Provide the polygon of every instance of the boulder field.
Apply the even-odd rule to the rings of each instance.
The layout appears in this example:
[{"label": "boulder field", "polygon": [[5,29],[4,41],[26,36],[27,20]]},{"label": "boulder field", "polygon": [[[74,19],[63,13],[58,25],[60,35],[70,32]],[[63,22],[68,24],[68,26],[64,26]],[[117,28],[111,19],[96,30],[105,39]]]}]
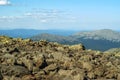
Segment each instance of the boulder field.
[{"label": "boulder field", "polygon": [[82,44],[72,45],[62,45],[58,43],[48,42],[44,40],[42,40],[35,42],[29,39],[13,38],[8,37],[4,36],[0,36],[0,80],[108,80],[120,80],[120,52],[114,53],[113,51],[112,53],[108,52],[104,52],[92,50],[86,50],[84,46]]}]

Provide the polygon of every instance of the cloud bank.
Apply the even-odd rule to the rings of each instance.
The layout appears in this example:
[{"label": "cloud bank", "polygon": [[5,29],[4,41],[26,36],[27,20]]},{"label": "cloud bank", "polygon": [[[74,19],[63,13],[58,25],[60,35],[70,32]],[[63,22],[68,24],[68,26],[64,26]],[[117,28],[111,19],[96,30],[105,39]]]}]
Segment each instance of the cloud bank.
[{"label": "cloud bank", "polygon": [[0,6],[3,5],[9,5],[11,3],[7,0],[0,0]]},{"label": "cloud bank", "polygon": [[[56,9],[34,9],[34,10],[23,12],[25,13],[21,13],[18,15],[11,15],[5,16],[7,15],[1,16],[0,17],[0,24],[1,22],[0,26],[2,26],[4,28],[8,27],[11,28],[22,28],[26,27],[27,29],[27,27],[37,29],[54,28],[52,29],[56,28],[60,28],[58,27],[59,25],[61,29],[62,26],[63,28],[68,24],[76,23],[77,19],[76,21],[77,18],[68,11],[63,11]],[[13,27],[10,27],[11,26]]]},{"label": "cloud bank", "polygon": [[19,19],[27,21],[33,20],[34,21],[32,22],[37,21],[40,23],[48,23],[46,22],[50,23],[54,23],[58,22],[56,23],[67,22],[72,22],[76,21],[76,18],[73,16],[68,12],[58,10],[50,9],[52,10],[46,9],[48,10],[41,10],[29,11],[22,14],[18,16],[13,16],[15,15],[9,16],[0,16],[0,22],[2,20],[9,21],[13,21],[11,20],[18,21]]}]

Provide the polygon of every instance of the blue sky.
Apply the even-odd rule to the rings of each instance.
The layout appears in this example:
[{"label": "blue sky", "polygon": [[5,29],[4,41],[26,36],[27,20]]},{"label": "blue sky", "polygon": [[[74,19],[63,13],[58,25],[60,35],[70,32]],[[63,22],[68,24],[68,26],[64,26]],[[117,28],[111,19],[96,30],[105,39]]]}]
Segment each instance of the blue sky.
[{"label": "blue sky", "polygon": [[106,28],[110,29],[119,30],[120,24],[120,0],[0,0],[0,29],[16,29],[20,28],[31,29],[55,29],[74,30],[89,30],[102,29],[106,29]]}]

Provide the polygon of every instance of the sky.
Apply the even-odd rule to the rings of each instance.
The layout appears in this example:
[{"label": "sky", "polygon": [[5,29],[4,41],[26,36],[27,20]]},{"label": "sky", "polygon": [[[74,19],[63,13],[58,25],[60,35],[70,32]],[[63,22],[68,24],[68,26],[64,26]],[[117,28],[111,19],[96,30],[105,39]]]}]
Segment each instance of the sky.
[{"label": "sky", "polygon": [[103,29],[107,29],[120,30],[119,28],[120,26],[120,0],[0,0],[0,29],[40,29],[51,29],[70,30],[90,30]]}]

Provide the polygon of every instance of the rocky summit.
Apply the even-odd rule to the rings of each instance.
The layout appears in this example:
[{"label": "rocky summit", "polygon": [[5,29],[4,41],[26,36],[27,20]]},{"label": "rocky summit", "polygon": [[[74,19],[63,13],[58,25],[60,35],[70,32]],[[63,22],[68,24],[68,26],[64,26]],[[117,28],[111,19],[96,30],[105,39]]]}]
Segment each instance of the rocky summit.
[{"label": "rocky summit", "polygon": [[0,36],[0,80],[108,80],[120,80],[120,53],[119,51],[115,53],[114,52],[110,53],[111,52],[105,52],[90,50],[85,50],[85,48],[82,44],[72,45],[62,45],[58,43],[52,42],[48,42],[44,40],[39,41],[35,42],[29,39],[14,38],[10,38],[5,36]]}]

